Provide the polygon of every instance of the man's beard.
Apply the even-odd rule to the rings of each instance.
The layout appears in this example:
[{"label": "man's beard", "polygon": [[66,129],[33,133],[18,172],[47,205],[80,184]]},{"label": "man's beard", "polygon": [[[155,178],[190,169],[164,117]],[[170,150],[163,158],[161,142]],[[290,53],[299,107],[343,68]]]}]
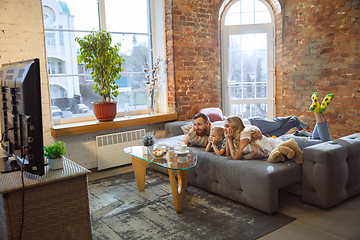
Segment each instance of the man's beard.
[{"label": "man's beard", "polygon": [[198,136],[202,137],[202,136],[206,135],[207,131],[206,127],[205,129],[198,131],[199,130],[196,131]]}]

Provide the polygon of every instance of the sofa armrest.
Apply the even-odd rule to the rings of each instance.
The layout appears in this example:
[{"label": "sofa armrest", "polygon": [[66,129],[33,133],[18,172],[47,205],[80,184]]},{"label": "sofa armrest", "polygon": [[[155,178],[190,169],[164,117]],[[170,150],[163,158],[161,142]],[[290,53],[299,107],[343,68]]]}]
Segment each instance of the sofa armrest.
[{"label": "sofa armrest", "polygon": [[165,136],[166,138],[184,134],[181,128],[181,126],[183,126],[192,123],[192,121],[190,120],[188,121],[182,121],[170,122],[165,124]]},{"label": "sofa armrest", "polygon": [[348,136],[305,148],[303,151],[304,160],[302,168],[302,201],[319,206],[323,208],[328,208],[350,197],[360,193],[360,133],[356,133]]}]

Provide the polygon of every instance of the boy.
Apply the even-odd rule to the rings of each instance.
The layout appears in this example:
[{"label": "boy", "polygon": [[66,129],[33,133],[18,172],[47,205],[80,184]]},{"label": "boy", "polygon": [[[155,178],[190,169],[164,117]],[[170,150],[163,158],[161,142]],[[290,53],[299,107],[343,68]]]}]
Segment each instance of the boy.
[{"label": "boy", "polygon": [[211,129],[211,130],[208,143],[206,147],[206,151],[208,152],[212,152],[213,151],[218,155],[224,155],[226,148],[226,140],[224,136],[224,129],[221,127],[215,127]]}]

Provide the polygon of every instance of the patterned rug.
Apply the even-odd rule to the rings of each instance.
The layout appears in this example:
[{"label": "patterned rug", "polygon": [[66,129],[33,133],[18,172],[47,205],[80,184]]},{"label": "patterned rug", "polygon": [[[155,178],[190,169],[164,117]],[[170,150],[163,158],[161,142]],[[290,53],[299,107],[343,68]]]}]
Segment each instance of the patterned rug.
[{"label": "patterned rug", "polygon": [[96,180],[89,182],[90,206],[93,239],[167,239],[256,239],[269,233],[295,220],[296,219],[280,213],[270,215],[222,197],[189,185],[182,205],[182,212],[178,214],[174,208],[169,178],[164,174],[148,169],[146,175],[145,191],[139,193],[133,172]]}]

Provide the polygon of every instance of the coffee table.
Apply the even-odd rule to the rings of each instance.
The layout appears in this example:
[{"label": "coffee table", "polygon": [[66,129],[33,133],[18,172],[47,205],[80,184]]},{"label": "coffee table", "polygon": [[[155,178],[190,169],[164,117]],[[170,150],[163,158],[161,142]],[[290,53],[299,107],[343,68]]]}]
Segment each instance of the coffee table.
[{"label": "coffee table", "polygon": [[[151,163],[168,169],[169,176],[172,192],[175,210],[179,213],[181,212],[182,203],[187,187],[188,173],[189,169],[195,167],[197,163],[197,158],[195,150],[189,149],[188,153],[179,155],[174,152],[174,148],[169,147],[167,153],[164,157],[160,158],[155,158],[149,154],[144,154],[142,150],[142,146],[136,146],[132,147],[128,147],[124,149],[124,152],[130,154],[131,158],[137,185],[139,191],[145,191],[145,182],[146,166]],[[177,174],[178,180],[176,183],[175,172]]]}]

